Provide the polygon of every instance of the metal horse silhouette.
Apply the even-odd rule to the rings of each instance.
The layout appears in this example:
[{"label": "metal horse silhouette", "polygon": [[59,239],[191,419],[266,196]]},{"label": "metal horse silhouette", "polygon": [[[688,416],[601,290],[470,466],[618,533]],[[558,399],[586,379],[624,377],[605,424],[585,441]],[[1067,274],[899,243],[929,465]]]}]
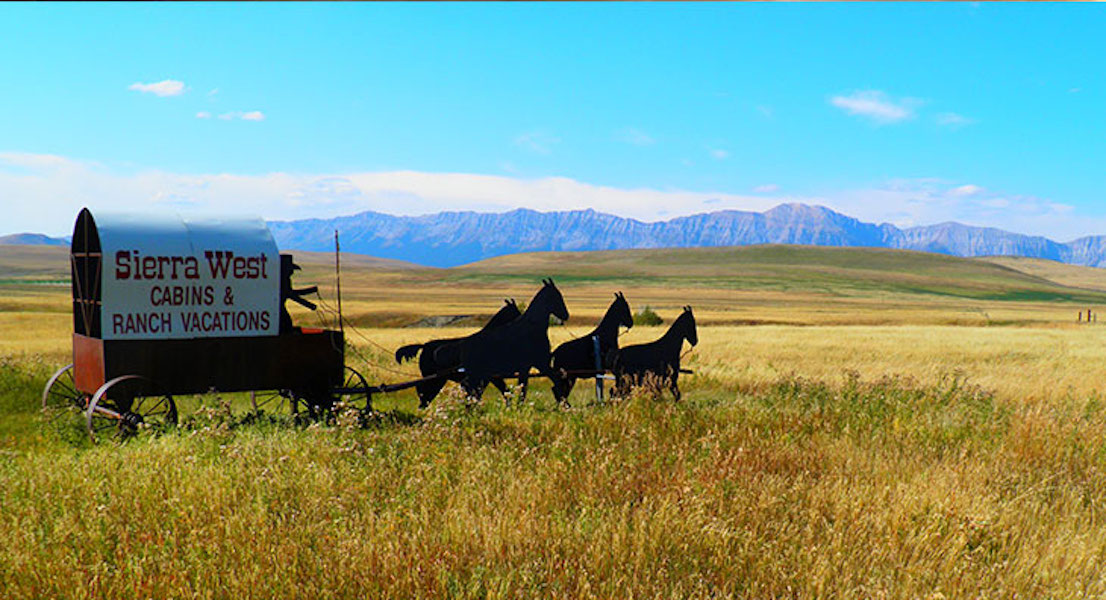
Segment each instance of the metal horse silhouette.
[{"label": "metal horse silhouette", "polygon": [[[576,382],[579,372],[607,369],[606,359],[613,351],[618,349],[618,335],[620,326],[631,328],[633,324],[633,317],[629,306],[622,293],[618,292],[605,314],[596,328],[584,336],[564,343],[557,347],[552,354],[552,367],[557,376],[553,381],[553,393],[558,402],[568,404],[567,399]],[[596,360],[596,342],[594,338],[598,338],[598,357],[603,360]]]},{"label": "metal horse silhouette", "polygon": [[[439,349],[465,341],[465,337],[432,340],[422,344],[414,344],[403,346],[396,351],[395,358],[398,364],[419,355],[419,367],[421,375],[426,379],[415,386],[420,403],[420,408],[425,408],[437,395],[448,380],[461,381],[462,375],[456,371],[460,366],[460,352],[438,352]],[[482,327],[481,332],[498,328],[518,318],[521,314],[514,299],[506,299],[504,306]],[[505,396],[508,390],[502,379],[496,378],[491,381]],[[429,378],[436,375],[440,377]]]},{"label": "metal horse silhouette", "polygon": [[678,378],[680,371],[680,355],[685,338],[694,347],[698,341],[695,320],[690,306],[685,306],[682,313],[673,323],[665,334],[659,339],[649,343],[629,346],[611,352],[610,361],[611,370],[616,379],[614,394],[619,395],[626,395],[631,385],[642,385],[650,376],[658,378],[673,394],[677,401],[682,396],[678,387]]},{"label": "metal horse silhouette", "polygon": [[555,316],[563,321],[568,319],[569,315],[562,295],[551,279],[543,280],[543,286],[531,300],[525,312],[517,319],[500,327],[479,332],[455,345],[449,345],[436,350],[436,360],[442,360],[440,356],[459,350],[461,367],[465,370],[460,384],[470,398],[480,398],[488,383],[497,377],[513,376],[518,378],[521,388],[520,401],[525,398],[526,386],[531,368],[535,368],[544,376],[553,378],[548,330],[550,315]]}]

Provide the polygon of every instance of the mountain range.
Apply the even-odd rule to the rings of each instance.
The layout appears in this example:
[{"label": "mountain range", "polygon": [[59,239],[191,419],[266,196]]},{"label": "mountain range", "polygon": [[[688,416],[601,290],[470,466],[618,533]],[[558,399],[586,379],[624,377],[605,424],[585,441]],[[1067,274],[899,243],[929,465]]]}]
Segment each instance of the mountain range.
[{"label": "mountain range", "polygon": [[[1063,243],[1043,237],[1013,233],[994,228],[976,227],[953,222],[906,228],[885,224],[866,223],[824,207],[799,204],[783,204],[764,212],[728,210],[681,217],[659,222],[646,222],[588,210],[549,212],[520,209],[502,213],[447,212],[411,217],[369,211],[336,218],[269,222],[269,226],[279,248],[313,251],[332,251],[334,230],[339,229],[343,251],[440,267],[450,267],[500,255],[539,251],[570,251],[645,248],[739,246],[759,244],[788,244],[890,248],[926,251],[964,257],[1003,255],[1039,258],[1086,266],[1106,267],[1106,236],[1090,236]],[[38,234],[16,234],[0,237],[0,244],[63,244],[67,241]]]},{"label": "mountain range", "polygon": [[270,228],[280,248],[321,251],[332,250],[334,230],[340,231],[342,250],[439,267],[455,266],[501,255],[523,252],[601,250],[640,248],[735,246],[762,244],[789,244],[891,248],[925,251],[965,257],[1007,255],[1040,258],[1087,266],[1106,266],[1106,236],[1088,236],[1064,244],[1042,237],[1013,233],[994,228],[975,227],[953,222],[906,228],[885,224],[866,223],[821,206],[783,204],[764,212],[728,210],[681,217],[659,222],[644,222],[589,210],[547,212],[519,209],[503,213],[446,212],[414,217],[395,216],[371,211],[338,218],[269,222]]}]

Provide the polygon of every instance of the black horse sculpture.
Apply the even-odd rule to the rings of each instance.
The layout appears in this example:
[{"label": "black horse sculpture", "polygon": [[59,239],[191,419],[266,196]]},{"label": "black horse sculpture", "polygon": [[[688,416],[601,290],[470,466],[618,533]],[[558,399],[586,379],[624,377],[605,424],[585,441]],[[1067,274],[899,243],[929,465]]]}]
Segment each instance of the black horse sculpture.
[{"label": "black horse sculpture", "polygon": [[[620,325],[632,329],[633,319],[630,308],[622,293],[618,292],[597,327],[585,336],[564,343],[557,347],[552,354],[552,367],[557,376],[553,381],[553,393],[558,402],[568,404],[567,399],[578,377],[573,371],[593,371],[597,366],[595,342],[593,338],[598,337],[599,349],[598,357],[605,359],[613,351],[618,349],[618,335]],[[599,362],[600,369],[608,366],[605,360]]]},{"label": "black horse sculpture", "polygon": [[695,320],[690,306],[685,306],[682,313],[673,323],[665,334],[659,339],[649,343],[629,346],[612,352],[609,358],[612,371],[616,379],[615,395],[625,396],[631,385],[640,385],[646,382],[648,377],[654,377],[667,386],[677,400],[681,398],[678,382],[680,367],[680,353],[685,339],[694,347],[698,341]]},{"label": "black horse sculpture", "polygon": [[[422,344],[413,344],[401,347],[394,353],[397,364],[412,359],[421,352],[419,359],[419,368],[423,378],[441,374],[441,377],[421,382],[415,386],[420,402],[420,408],[426,408],[444,386],[447,380],[460,381],[463,376],[456,370],[461,366],[459,353],[443,353],[439,356],[437,350],[446,346],[456,344],[466,339],[462,337],[433,340]],[[481,331],[496,329],[518,318],[521,314],[514,299],[506,299],[504,305],[483,327]],[[492,382],[504,395],[508,389],[502,379],[493,379]]]},{"label": "black horse sculpture", "polygon": [[470,398],[479,399],[488,383],[497,377],[515,376],[521,387],[520,401],[525,398],[526,386],[531,368],[537,368],[541,374],[553,379],[553,374],[550,364],[550,343],[548,337],[549,320],[551,315],[565,321],[569,316],[563,297],[551,279],[543,281],[543,286],[532,299],[523,314],[513,321],[500,327],[479,332],[457,344],[444,346],[436,351],[436,360],[441,360],[454,352],[459,352],[461,365],[464,370],[461,385]]}]

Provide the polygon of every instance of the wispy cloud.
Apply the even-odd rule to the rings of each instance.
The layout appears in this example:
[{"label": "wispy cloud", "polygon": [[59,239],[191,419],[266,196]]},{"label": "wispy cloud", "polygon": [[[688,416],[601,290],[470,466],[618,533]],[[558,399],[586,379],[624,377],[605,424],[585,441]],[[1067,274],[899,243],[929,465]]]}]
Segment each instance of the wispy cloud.
[{"label": "wispy cloud", "polygon": [[915,118],[917,107],[923,103],[919,100],[914,98],[907,98],[893,99],[884,92],[879,90],[862,90],[846,95],[838,95],[830,98],[831,104],[851,115],[863,118],[878,124],[891,124]]},{"label": "wispy cloud", "polygon": [[973,196],[977,195],[983,192],[985,189],[980,186],[969,184],[965,184],[951,189],[949,193],[954,196],[962,197]]},{"label": "wispy cloud", "polygon": [[936,115],[935,120],[938,125],[954,129],[973,124],[977,121],[954,112],[944,112]]},{"label": "wispy cloud", "polygon": [[1083,235],[1106,233],[1106,215],[1080,214],[1071,206],[1045,198],[993,191],[976,184],[928,179],[890,180],[878,185],[811,196],[780,195],[759,186],[755,194],[601,186],[562,177],[527,178],[461,173],[436,173],[405,171],[301,174],[278,173],[243,175],[228,173],[189,174],[152,170],[123,170],[61,156],[24,153],[0,153],[0,197],[5,199],[5,215],[0,234],[29,230],[54,235],[65,234],[78,210],[85,205],[97,210],[147,211],[152,210],[251,213],[270,219],[324,218],[374,210],[393,214],[414,215],[450,210],[504,211],[522,207],[545,211],[588,208],[647,221],[725,209],[764,211],[784,201],[821,205],[865,221],[910,226],[953,221],[1051,237],[1063,241]]},{"label": "wispy cloud", "polygon": [[196,119],[210,119],[212,115],[211,114],[210,112],[204,111],[200,111],[195,114]]},{"label": "wispy cloud", "polygon": [[756,193],[772,193],[776,192],[780,190],[780,185],[770,183],[757,186],[752,190]]},{"label": "wispy cloud", "polygon": [[263,121],[267,117],[260,111],[250,111],[246,112],[240,111],[234,111],[220,114],[217,118],[221,120],[234,120],[257,121]]},{"label": "wispy cloud", "polygon": [[182,94],[186,91],[186,85],[181,81],[168,79],[159,82],[149,83],[145,83],[137,82],[130,85],[128,89],[139,92],[153,94],[160,97],[178,96]]},{"label": "wispy cloud", "polygon": [[724,160],[730,156],[730,153],[726,150],[718,148],[709,149],[709,153],[712,158],[716,160]]},{"label": "wispy cloud", "polygon": [[554,135],[544,131],[536,130],[535,131],[525,132],[516,137],[514,141],[514,145],[537,154],[547,155],[551,153],[553,147],[560,142],[560,139]]},{"label": "wispy cloud", "polygon": [[647,146],[655,144],[654,138],[637,128],[628,127],[615,132],[615,140],[635,146]]}]

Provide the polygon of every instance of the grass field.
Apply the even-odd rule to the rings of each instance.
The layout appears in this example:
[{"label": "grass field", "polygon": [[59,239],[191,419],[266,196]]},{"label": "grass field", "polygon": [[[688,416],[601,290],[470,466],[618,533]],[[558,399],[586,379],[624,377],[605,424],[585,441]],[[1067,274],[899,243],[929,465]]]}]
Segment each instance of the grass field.
[{"label": "grass field", "polygon": [[[0,588],[5,598],[194,597],[665,597],[1100,597],[1106,590],[1106,324],[1076,324],[1076,313],[1106,306],[1106,279],[1099,270],[1010,258],[974,260],[883,250],[777,247],[520,255],[444,270],[352,257],[344,258],[343,309],[351,321],[349,362],[375,383],[415,377],[413,365],[396,365],[389,354],[401,344],[468,333],[510,296],[527,301],[545,275],[558,280],[573,318],[550,331],[555,344],[588,331],[619,288],[636,310],[648,304],[668,321],[690,302],[700,323],[700,344],[687,354],[683,402],[639,396],[596,405],[590,385],[578,385],[569,410],[557,408],[544,383],[536,383],[527,403],[507,408],[490,392],[479,406],[465,403],[451,386],[428,411],[419,411],[410,391],[378,399],[379,415],[363,426],[347,414],[328,425],[298,425],[284,417],[246,422],[243,398],[213,394],[180,399],[190,416],[188,426],[161,437],[91,447],[76,427],[47,427],[37,417],[41,387],[53,369],[68,361],[70,321],[64,249],[0,250]],[[319,283],[332,299],[332,256],[301,254],[299,284]],[[468,318],[449,328],[405,327],[440,314]],[[621,338],[624,344],[656,338],[665,327],[636,327]],[[311,324],[317,316],[297,312],[299,322]]]}]

